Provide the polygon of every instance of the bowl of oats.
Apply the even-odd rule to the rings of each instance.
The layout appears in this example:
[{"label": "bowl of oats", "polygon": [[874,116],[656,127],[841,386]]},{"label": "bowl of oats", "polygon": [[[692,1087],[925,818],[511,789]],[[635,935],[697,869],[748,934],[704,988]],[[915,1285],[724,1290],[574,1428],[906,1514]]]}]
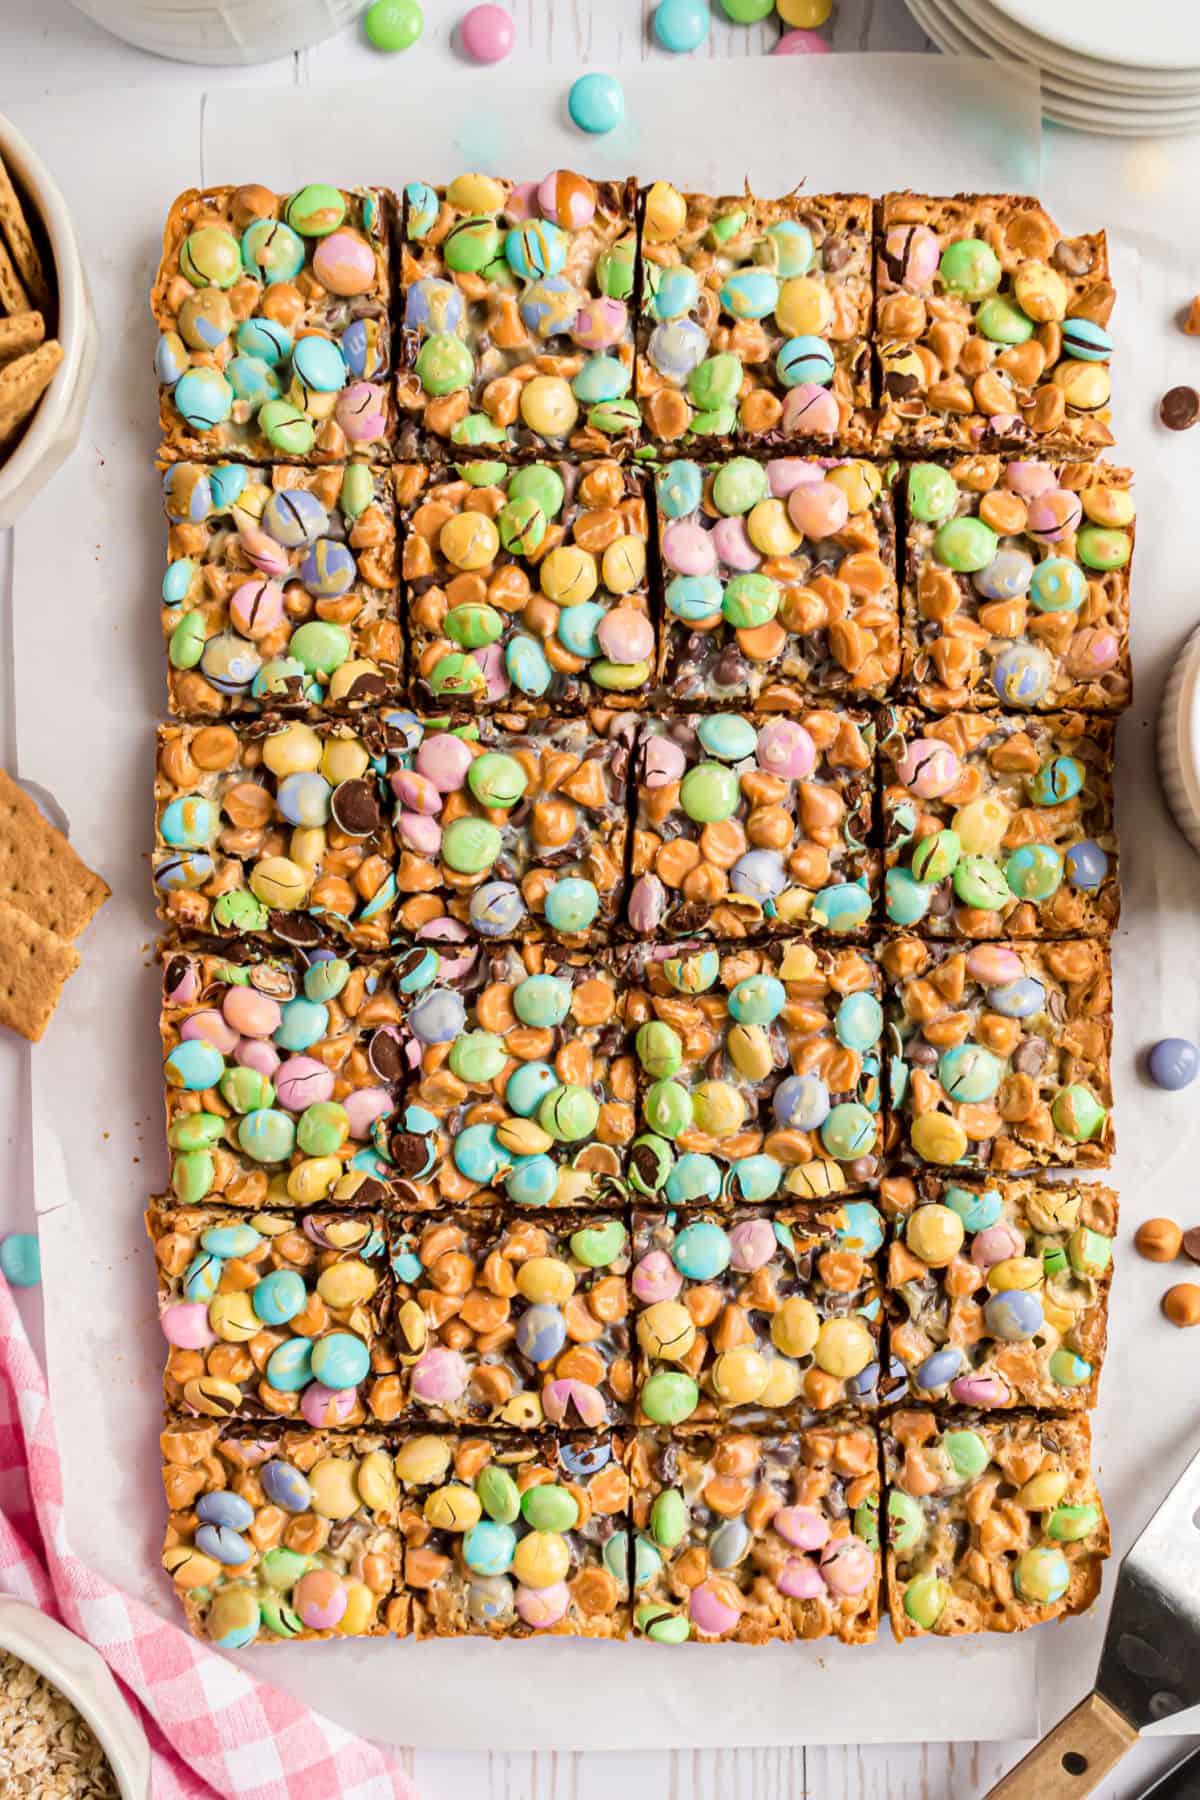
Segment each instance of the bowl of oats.
[{"label": "bowl of oats", "polygon": [[141,1726],[98,1652],[59,1623],[21,1601],[0,1597],[0,1793],[8,1800],[149,1800],[151,1780],[150,1749]]}]

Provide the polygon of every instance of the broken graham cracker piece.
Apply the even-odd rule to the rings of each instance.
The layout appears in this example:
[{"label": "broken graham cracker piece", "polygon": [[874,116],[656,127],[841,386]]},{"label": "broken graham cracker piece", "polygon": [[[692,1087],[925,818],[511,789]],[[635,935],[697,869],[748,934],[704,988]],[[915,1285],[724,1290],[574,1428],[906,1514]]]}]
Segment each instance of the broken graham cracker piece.
[{"label": "broken graham cracker piece", "polygon": [[52,379],[63,357],[62,345],[56,340],[51,340],[0,368],[0,444],[11,438],[29,417]]},{"label": "broken graham cracker piece", "polygon": [[36,804],[4,769],[0,769],[0,902],[16,907],[46,930],[68,939],[78,936],[110,894],[109,886],[81,860],[64,836],[50,824]]},{"label": "broken graham cracker piece", "polygon": [[51,294],[43,263],[21,201],[2,158],[0,156],[0,227],[23,283],[33,297],[36,306],[44,310],[49,306]]},{"label": "broken graham cracker piece", "polygon": [[45,335],[45,323],[42,313],[35,311],[26,311],[9,316],[0,316],[0,367],[35,349],[43,342]]},{"label": "broken graham cracker piece", "polygon": [[16,314],[31,309],[33,303],[23,284],[2,237],[0,235],[0,314]]},{"label": "broken graham cracker piece", "polygon": [[0,900],[0,1023],[33,1042],[39,1041],[56,1007],[65,981],[79,968],[80,955],[69,941],[4,900]]}]

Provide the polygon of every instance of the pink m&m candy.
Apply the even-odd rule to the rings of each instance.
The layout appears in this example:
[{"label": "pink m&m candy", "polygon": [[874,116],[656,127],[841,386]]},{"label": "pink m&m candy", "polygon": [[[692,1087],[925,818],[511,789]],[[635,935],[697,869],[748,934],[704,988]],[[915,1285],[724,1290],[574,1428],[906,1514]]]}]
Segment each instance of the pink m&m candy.
[{"label": "pink m&m candy", "polygon": [[782,35],[772,50],[772,55],[793,55],[824,54],[829,53],[829,45],[817,31],[809,29],[794,29]]},{"label": "pink m&m candy", "polygon": [[329,1100],[333,1095],[335,1080],[333,1072],[317,1059],[303,1055],[295,1055],[286,1059],[279,1068],[275,1082],[278,1101],[286,1110],[300,1112],[312,1104]]},{"label": "pink m&m candy", "polygon": [[742,572],[753,571],[760,566],[762,559],[749,540],[744,520],[739,514],[720,518],[712,529],[711,538],[720,560],[726,567]]},{"label": "pink m&m candy", "polygon": [[490,702],[505,698],[510,690],[511,685],[506,668],[502,646],[497,642],[475,650],[472,654],[472,659],[482,672],[484,680],[484,695]]},{"label": "pink m&m candy", "polygon": [[719,1584],[711,1579],[691,1589],[688,1605],[689,1616],[699,1632],[707,1636],[720,1637],[734,1630],[740,1619],[740,1605],[734,1605],[734,1591],[728,1583]]},{"label": "pink m&m candy", "polygon": [[437,819],[424,814],[403,811],[396,817],[395,826],[397,834],[404,845],[422,855],[435,856],[440,852],[442,837],[442,828]]},{"label": "pink m&m candy", "polygon": [[740,1271],[751,1272],[769,1264],[776,1248],[776,1240],[773,1225],[768,1218],[741,1221],[732,1228],[729,1237],[732,1267]]},{"label": "pink m&m candy", "polygon": [[366,241],[353,231],[341,229],[320,240],[314,253],[313,270],[316,277],[328,291],[341,297],[357,296],[368,291],[376,277],[376,261],[374,252]]},{"label": "pink m&m candy", "polygon": [[229,1024],[244,1037],[265,1038],[278,1029],[282,1017],[279,1003],[272,998],[249,987],[234,987],[228,989],[222,1001],[222,1012]]},{"label": "pink m&m candy", "polygon": [[821,1556],[821,1573],[828,1587],[835,1593],[852,1596],[861,1593],[876,1577],[875,1558],[865,1542],[856,1536],[850,1535],[829,1543]]},{"label": "pink m&m candy", "polygon": [[237,1045],[239,1033],[220,1012],[213,1009],[205,1009],[189,1016],[183,1023],[180,1030],[180,1037],[184,1040],[201,1040],[210,1044],[224,1056],[231,1054]]},{"label": "pink m&m candy", "polygon": [[917,738],[909,744],[897,770],[899,780],[921,799],[938,798],[948,793],[960,778],[961,766],[958,755],[949,745],[935,739]]},{"label": "pink m&m candy", "polygon": [[1025,1243],[1023,1234],[1010,1222],[1002,1220],[982,1230],[975,1235],[971,1247],[971,1259],[977,1268],[988,1269],[998,1262],[1024,1255]]},{"label": "pink m&m candy", "polygon": [[520,224],[538,215],[538,185],[534,181],[518,183],[512,190],[504,208],[506,217],[513,223]]},{"label": "pink m&m candy", "polygon": [[1119,659],[1120,649],[1119,639],[1115,633],[1103,627],[1086,627],[1074,633],[1068,646],[1065,660],[1068,673],[1083,679],[1102,673],[1114,666]]},{"label": "pink m&m candy", "polygon": [[625,334],[627,325],[627,309],[623,300],[608,298],[597,298],[590,300],[577,311],[571,333],[573,340],[584,348],[595,351],[609,347],[619,342]]},{"label": "pink m&m candy", "polygon": [[350,1136],[358,1141],[367,1138],[375,1121],[393,1110],[393,1099],[385,1088],[361,1088],[349,1094],[342,1103],[348,1119]]},{"label": "pink m&m candy", "polygon": [[596,1429],[607,1420],[607,1405],[599,1389],[587,1382],[572,1378],[563,1378],[546,1382],[541,1393],[542,1406],[546,1417],[552,1424],[578,1428]]},{"label": "pink m&m candy", "polygon": [[680,745],[666,737],[654,736],[645,743],[643,750],[643,782],[646,787],[655,788],[682,780],[687,764],[686,754]]},{"label": "pink m&m candy", "polygon": [[175,1005],[188,1005],[198,997],[200,990],[200,975],[195,963],[191,958],[177,957],[171,960],[164,974],[164,998]]},{"label": "pink m&m candy", "polygon": [[1008,1396],[1008,1391],[1005,1385],[998,1377],[985,1375],[960,1377],[951,1384],[950,1393],[960,1404],[991,1408],[1004,1404]]},{"label": "pink m&m candy", "polygon": [[265,637],[276,630],[284,615],[284,597],[282,587],[274,580],[245,581],[234,590],[229,603],[231,621],[237,630],[248,639],[257,640]]},{"label": "pink m&m candy", "polygon": [[788,514],[794,526],[808,538],[819,539],[832,536],[844,526],[849,515],[848,501],[841,489],[831,482],[803,483],[792,490],[787,502]]},{"label": "pink m&m candy", "polygon": [[1034,461],[1018,460],[1008,465],[1005,472],[1006,484],[1011,491],[1027,499],[1046,492],[1056,486],[1055,472],[1046,464]]},{"label": "pink m&m candy", "polygon": [[781,416],[781,430],[791,434],[826,436],[834,434],[839,429],[840,414],[836,397],[826,388],[816,383],[800,383],[788,391],[784,399]]},{"label": "pink m&m candy", "polygon": [[682,1277],[667,1253],[661,1250],[652,1250],[636,1264],[632,1272],[631,1285],[635,1296],[645,1304],[674,1299],[682,1288]]},{"label": "pink m&m candy", "polygon": [[337,423],[350,443],[369,443],[383,437],[386,427],[386,394],[384,388],[376,384],[365,382],[353,382],[341,391],[336,402],[335,413]]},{"label": "pink m&m candy", "polygon": [[241,527],[238,534],[239,545],[253,566],[267,576],[283,576],[288,572],[289,562],[286,549],[259,526],[247,524]]},{"label": "pink m&m candy", "polygon": [[570,170],[555,170],[545,177],[538,187],[537,198],[542,215],[567,230],[578,230],[590,222],[596,210],[596,190],[590,181]]},{"label": "pink m&m candy", "polygon": [[670,524],[662,536],[663,557],[668,566],[677,573],[694,576],[711,574],[717,568],[717,555],[709,533],[698,524],[684,520]]},{"label": "pink m&m candy", "polygon": [[544,1629],[558,1623],[566,1614],[570,1601],[569,1591],[565,1583],[558,1582],[544,1588],[534,1589],[519,1584],[515,1598],[515,1608],[522,1621],[534,1629]]},{"label": "pink m&m candy", "polygon": [[817,1509],[809,1506],[787,1506],[778,1509],[772,1517],[771,1523],[775,1531],[794,1547],[804,1550],[818,1550],[824,1547],[830,1537],[829,1523]]},{"label": "pink m&m candy", "polygon": [[444,794],[463,788],[473,757],[471,749],[463,739],[452,734],[441,732],[426,736],[417,751],[415,761],[417,772],[427,778],[438,791]]},{"label": "pink m&m candy", "polygon": [[334,1390],[314,1381],[304,1391],[301,1397],[301,1410],[306,1422],[315,1429],[340,1427],[346,1424],[358,1403],[358,1388]]},{"label": "pink m&m candy", "polygon": [[413,1397],[425,1403],[438,1404],[457,1401],[466,1390],[470,1379],[470,1371],[461,1353],[456,1350],[430,1347],[411,1368],[410,1385]]},{"label": "pink m&m candy", "polygon": [[800,485],[820,482],[823,477],[820,465],[816,462],[801,458],[775,458],[767,464],[768,487],[773,497],[786,498]]},{"label": "pink m&m candy", "polygon": [[273,1079],[281,1058],[273,1045],[262,1039],[242,1037],[239,1041],[234,1054],[238,1065],[255,1071],[268,1080]]},{"label": "pink m&m candy", "polygon": [[652,655],[654,647],[653,627],[646,616],[630,607],[619,607],[604,616],[597,629],[597,639],[606,658],[618,664],[629,665],[644,661]]},{"label": "pink m&m candy", "polygon": [[427,815],[435,815],[440,812],[443,804],[441,791],[429,777],[415,770],[401,770],[391,775],[391,784],[394,794],[405,810]]},{"label": "pink m&m candy", "polygon": [[775,1584],[779,1592],[790,1598],[803,1599],[816,1599],[826,1592],[826,1584],[817,1566],[808,1557],[789,1557],[775,1577]]},{"label": "pink m&m candy", "polygon": [[1078,528],[1082,519],[1082,503],[1078,495],[1069,490],[1054,488],[1038,494],[1030,499],[1027,510],[1027,530],[1045,542],[1054,543],[1074,533]]},{"label": "pink m&m candy", "polygon": [[966,959],[966,971],[972,978],[987,987],[1006,985],[1023,977],[1025,970],[1018,953],[1007,947],[999,945],[979,945],[968,951]]},{"label": "pink m&m candy", "polygon": [[472,8],[463,19],[460,28],[460,42],[465,53],[478,63],[491,64],[501,61],[512,51],[515,37],[514,22],[510,14],[499,5],[483,4]]},{"label": "pink m&m candy", "polygon": [[781,717],[769,721],[757,733],[756,755],[759,765],[768,772],[784,779],[805,779],[812,775],[816,762],[816,747],[808,730],[796,721]]},{"label": "pink m&m candy", "polygon": [[921,291],[929,285],[938,269],[941,253],[940,242],[936,234],[925,224],[893,226],[887,233],[884,249],[884,259],[891,278],[910,291]]},{"label": "pink m&m candy", "polygon": [[330,1569],[313,1569],[301,1576],[293,1590],[292,1605],[304,1625],[311,1630],[333,1630],[345,1614],[348,1603],[348,1595],[338,1576]]},{"label": "pink m&m candy", "polygon": [[209,1324],[207,1304],[200,1302],[180,1302],[166,1308],[160,1318],[161,1329],[168,1342],[177,1348],[195,1351],[209,1347],[217,1340]]}]

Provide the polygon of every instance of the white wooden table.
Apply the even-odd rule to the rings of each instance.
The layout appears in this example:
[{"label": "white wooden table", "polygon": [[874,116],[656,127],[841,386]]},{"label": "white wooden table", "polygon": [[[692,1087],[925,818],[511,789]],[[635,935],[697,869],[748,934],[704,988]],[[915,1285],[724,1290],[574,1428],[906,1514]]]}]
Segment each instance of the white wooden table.
[{"label": "white wooden table", "polygon": [[[933,1744],[919,1745],[625,1755],[416,1753],[407,1764],[428,1800],[611,1800],[616,1793],[628,1800],[977,1800],[1024,1751],[1025,1744]],[[425,0],[426,36],[403,60],[379,57],[353,29],[310,50],[249,70],[208,70],[153,59],[112,39],[75,13],[68,0],[0,0],[0,110],[15,84],[65,98],[84,87],[176,83],[190,86],[294,84],[407,74],[424,58],[435,57],[444,69],[453,63],[452,30],[472,0]],[[508,0],[518,26],[513,61],[561,66],[565,85],[583,64],[616,65],[666,58],[649,36],[654,0]],[[0,1145],[9,1177],[0,1184],[0,1234],[33,1227],[28,1114],[28,1049],[0,1033]],[[825,35],[835,51],[933,51],[900,0],[838,0]],[[11,547],[0,532],[0,763],[14,768],[13,667],[10,654]],[[1157,1739],[1141,1744],[1114,1780],[1098,1791],[1102,1800],[1131,1800],[1186,1747],[1177,1740]],[[752,28],[732,25],[713,0],[715,17],[703,57],[764,55],[779,34],[774,18]],[[40,1295],[22,1296],[22,1308],[36,1343],[41,1338]],[[1072,1637],[1065,1631],[1054,1647],[1063,1658],[1072,1656]],[[1092,1675],[1081,1661],[1074,1690],[1081,1695]],[[864,1687],[864,1710],[870,1706],[869,1680]]]}]

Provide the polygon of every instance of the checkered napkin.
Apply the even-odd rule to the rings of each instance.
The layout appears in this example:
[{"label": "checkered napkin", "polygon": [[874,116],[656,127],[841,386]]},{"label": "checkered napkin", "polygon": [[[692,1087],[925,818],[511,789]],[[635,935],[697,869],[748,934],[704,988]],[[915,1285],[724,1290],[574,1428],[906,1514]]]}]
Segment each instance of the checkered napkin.
[{"label": "checkered napkin", "polygon": [[416,1790],[384,1751],[243,1672],[226,1659],[125,1595],[74,1557],[66,1542],[60,1465],[45,1379],[23,1329],[8,1284],[0,1273],[0,1591],[57,1618],[99,1651],[137,1709],[154,1754],[154,1800],[354,1800],[418,1800]]}]

